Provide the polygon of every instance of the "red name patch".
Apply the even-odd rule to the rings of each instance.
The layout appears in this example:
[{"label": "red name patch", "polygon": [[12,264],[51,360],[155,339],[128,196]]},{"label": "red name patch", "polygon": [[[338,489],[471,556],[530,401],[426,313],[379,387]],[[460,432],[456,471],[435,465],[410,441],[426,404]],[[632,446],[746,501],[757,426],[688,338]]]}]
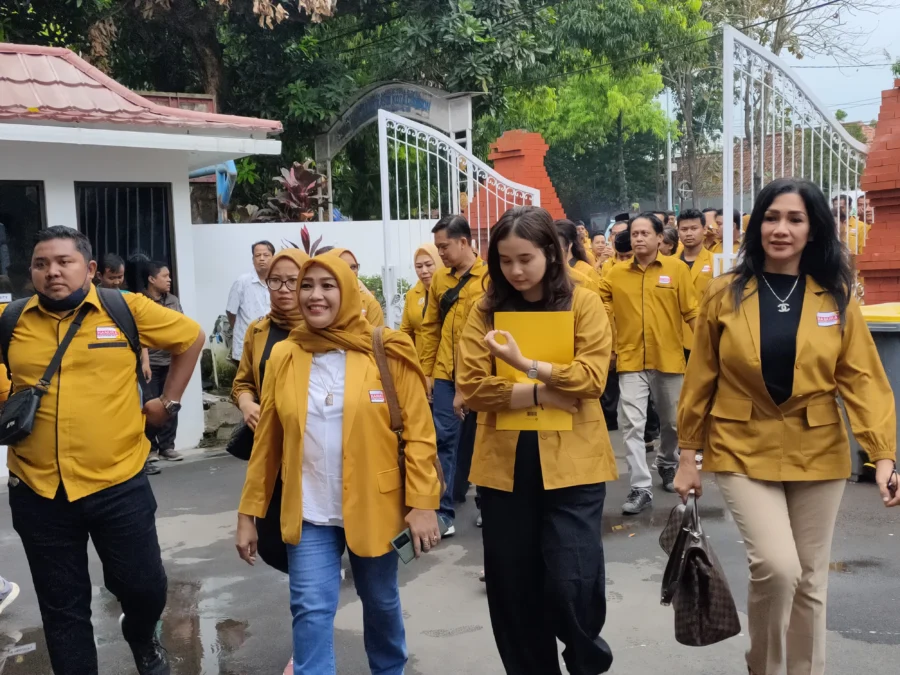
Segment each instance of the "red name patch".
[{"label": "red name patch", "polygon": [[385,395],[383,391],[379,390],[370,390],[369,392],[370,402],[375,403],[385,403]]}]

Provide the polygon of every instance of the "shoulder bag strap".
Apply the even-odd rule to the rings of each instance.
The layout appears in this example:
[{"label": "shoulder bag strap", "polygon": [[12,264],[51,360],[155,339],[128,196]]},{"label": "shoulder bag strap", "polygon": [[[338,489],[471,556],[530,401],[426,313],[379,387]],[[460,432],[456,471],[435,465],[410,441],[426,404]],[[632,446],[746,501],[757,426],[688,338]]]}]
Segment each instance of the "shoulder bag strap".
[{"label": "shoulder bag strap", "polygon": [[135,356],[136,364],[136,375],[141,395],[142,403],[154,398],[154,393],[149,383],[144,379],[142,364],[142,346],[140,340],[139,330],[133,315],[122,293],[116,290],[97,287],[98,297],[101,305],[122,333]]},{"label": "shoulder bag strap", "polygon": [[260,359],[259,370],[260,381],[258,387],[258,394],[257,399],[261,396],[265,374],[267,361],[269,360],[274,345],[286,339],[288,335],[288,331],[278,326],[274,323],[270,321],[270,327],[264,349]]},{"label": "shoulder bag strap", "polygon": [[452,288],[446,291],[441,297],[439,303],[439,311],[442,324],[453,306],[458,300],[461,292],[463,288],[473,275],[472,271],[474,264],[459,280],[457,284]]},{"label": "shoulder bag strap", "polygon": [[[385,394],[387,404],[389,409],[391,430],[396,434],[401,445],[403,445],[402,436],[403,428],[401,409],[391,373],[389,367],[383,340],[384,327],[378,326],[373,330],[373,351]],[[401,447],[401,456],[403,451]]]},{"label": "shoulder bag strap", "polygon": [[27,297],[13,301],[8,304],[0,317],[0,348],[2,351],[8,379],[12,382],[12,376],[9,361],[9,349],[14,331],[28,301]]},{"label": "shoulder bag strap", "polygon": [[76,332],[78,331],[87,313],[91,307],[85,303],[77,313],[55,353],[43,376],[36,386],[36,388],[41,396],[47,392],[51,381],[56,372],[59,368],[63,357]]}]

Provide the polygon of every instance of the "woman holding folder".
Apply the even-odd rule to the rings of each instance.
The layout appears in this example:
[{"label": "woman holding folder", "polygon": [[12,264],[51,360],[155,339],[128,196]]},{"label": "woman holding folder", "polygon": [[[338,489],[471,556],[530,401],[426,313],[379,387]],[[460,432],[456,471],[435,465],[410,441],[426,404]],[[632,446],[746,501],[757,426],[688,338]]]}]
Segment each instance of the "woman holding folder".
[{"label": "woman holding folder", "polygon": [[[569,673],[583,675],[607,672],[612,662],[611,650],[599,635],[605,621],[605,573],[600,522],[606,490],[605,481],[617,479],[616,466],[599,401],[607,376],[611,347],[611,328],[597,294],[573,285],[552,218],[546,210],[536,207],[517,207],[506,212],[492,230],[488,258],[490,281],[485,297],[470,316],[460,344],[456,384],[469,408],[480,413],[470,480],[481,487],[487,593],[494,636],[507,673],[518,675],[549,675],[561,673],[555,639],[565,643],[563,657]],[[541,360],[540,353],[522,353],[512,333],[493,329],[511,312],[541,313],[519,337],[540,345],[567,339],[530,340],[534,333],[558,333],[559,326],[569,326],[569,355],[557,363]],[[504,418],[512,411],[524,411],[525,424],[513,430]],[[548,413],[557,418],[561,410],[568,424],[548,425],[571,430],[551,430],[542,422]],[[514,324],[528,327],[529,319],[516,315]],[[504,370],[517,374],[511,379],[502,375]]]}]

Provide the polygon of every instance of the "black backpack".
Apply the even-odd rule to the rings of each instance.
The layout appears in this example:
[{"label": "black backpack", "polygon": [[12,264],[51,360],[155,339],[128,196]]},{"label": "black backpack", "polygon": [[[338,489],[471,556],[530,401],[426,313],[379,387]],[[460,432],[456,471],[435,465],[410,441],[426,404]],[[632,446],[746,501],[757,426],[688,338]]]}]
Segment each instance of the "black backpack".
[{"label": "black backpack", "polygon": [[[117,290],[96,287],[101,305],[124,336],[136,358],[136,373],[142,396],[142,403],[152,398],[148,385],[143,376],[141,362],[141,346],[138,329],[133,316],[121,292]],[[9,348],[15,328],[27,303],[30,298],[23,298],[14,301],[7,305],[0,317],[0,348],[3,354],[8,378],[12,381],[11,369],[8,359]]]}]

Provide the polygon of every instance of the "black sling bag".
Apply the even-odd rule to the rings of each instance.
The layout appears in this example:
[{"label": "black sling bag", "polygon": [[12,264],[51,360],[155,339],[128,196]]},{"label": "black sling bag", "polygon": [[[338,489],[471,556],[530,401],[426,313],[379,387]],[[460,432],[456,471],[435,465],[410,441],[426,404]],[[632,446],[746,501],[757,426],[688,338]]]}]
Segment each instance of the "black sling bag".
[{"label": "black sling bag", "polygon": [[454,304],[458,301],[460,293],[466,284],[473,276],[472,271],[474,265],[459,280],[457,285],[445,292],[439,302],[439,312],[442,325]]}]

